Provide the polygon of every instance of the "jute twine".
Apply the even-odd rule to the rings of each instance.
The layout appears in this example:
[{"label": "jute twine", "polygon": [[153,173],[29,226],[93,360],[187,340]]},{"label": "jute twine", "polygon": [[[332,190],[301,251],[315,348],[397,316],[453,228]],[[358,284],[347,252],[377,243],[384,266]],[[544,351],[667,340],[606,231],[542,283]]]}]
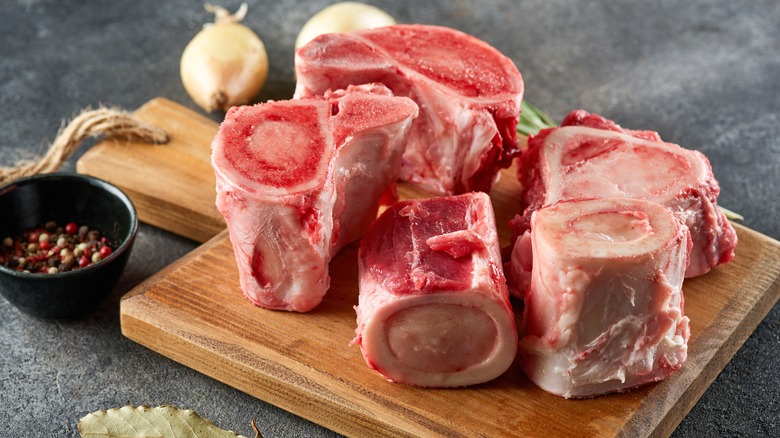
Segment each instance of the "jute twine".
[{"label": "jute twine", "polygon": [[168,142],[169,138],[164,130],[142,121],[127,112],[118,109],[102,107],[94,110],[84,110],[66,126],[62,128],[44,156],[37,160],[22,160],[10,167],[0,167],[0,185],[23,177],[56,171],[78,148],[83,141],[90,137],[104,135],[110,138],[125,138],[160,144]]}]

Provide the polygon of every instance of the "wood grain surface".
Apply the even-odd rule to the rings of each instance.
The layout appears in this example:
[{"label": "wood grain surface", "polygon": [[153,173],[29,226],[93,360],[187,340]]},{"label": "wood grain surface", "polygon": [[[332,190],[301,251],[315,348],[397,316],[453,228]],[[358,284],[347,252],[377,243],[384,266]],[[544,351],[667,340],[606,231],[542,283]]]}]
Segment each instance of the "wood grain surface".
[{"label": "wood grain surface", "polygon": [[739,238],[738,255],[731,263],[684,284],[685,310],[692,322],[688,359],[682,369],[665,381],[623,393],[582,400],[567,400],[545,393],[533,385],[514,364],[502,377],[488,383],[461,389],[423,389],[390,383],[366,366],[358,347],[347,346],[354,335],[357,291],[356,244],[348,246],[331,263],[332,286],[321,306],[306,315],[258,309],[242,296],[229,238],[225,231],[124,296],[121,305],[121,324],[124,335],[162,354],[236,388],[338,432],[353,436],[383,435],[394,436],[663,436],[670,434],[780,296],[780,243],[744,227],[737,226]]},{"label": "wood grain surface", "polygon": [[[688,361],[668,380],[626,392],[584,400],[566,400],[543,392],[526,379],[516,364],[493,382],[462,389],[424,389],[389,383],[365,365],[358,347],[347,346],[354,335],[357,298],[357,244],[348,245],[331,263],[331,288],[322,304],[307,315],[258,309],[242,296],[232,249],[222,219],[214,206],[214,176],[209,162],[210,144],[218,124],[173,102],[156,98],[135,112],[140,118],[166,129],[173,139],[168,145],[150,145],[104,140],[81,157],[76,169],[110,181],[127,191],[135,203],[142,221],[206,243],[135,288],[122,299],[120,308],[122,331],[128,337],[160,353],[227,384],[343,434],[354,436],[382,435],[395,436],[666,436],[673,430],[780,297],[780,242],[738,225],[737,258],[702,277],[685,281],[685,313],[692,319]],[[491,193],[502,243],[509,241],[507,222],[516,212],[520,188],[511,169],[503,171],[501,182]],[[407,185],[398,187],[402,198],[428,196]]]},{"label": "wood grain surface", "polygon": [[218,129],[216,122],[179,104],[163,98],[156,98],[146,103],[134,113],[140,119],[164,129],[171,138],[169,144],[155,145],[132,141],[108,139],[93,146],[77,161],[77,171],[109,181],[121,188],[132,200],[138,211],[139,220],[200,242],[206,241],[225,228],[224,220],[214,205],[215,195],[215,177],[210,162],[210,144]]}]

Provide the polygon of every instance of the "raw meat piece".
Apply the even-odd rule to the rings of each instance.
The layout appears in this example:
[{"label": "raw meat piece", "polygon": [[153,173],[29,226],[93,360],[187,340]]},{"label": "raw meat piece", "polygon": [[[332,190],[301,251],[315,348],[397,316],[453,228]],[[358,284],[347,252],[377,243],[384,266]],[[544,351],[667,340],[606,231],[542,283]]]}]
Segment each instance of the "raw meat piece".
[{"label": "raw meat piece", "polygon": [[227,223],[239,270],[241,287],[245,296],[255,304],[266,308],[305,312],[318,305],[329,286],[328,264],[332,256],[344,245],[361,237],[376,215],[381,196],[391,188],[397,178],[403,149],[403,139],[417,113],[417,105],[408,98],[394,97],[386,87],[379,85],[367,85],[327,94],[324,98],[274,102],[259,105],[231,108],[212,143],[212,161],[217,181],[217,206]]},{"label": "raw meat piece", "polygon": [[367,364],[393,382],[430,387],[456,387],[486,382],[502,374],[513,362],[517,349],[517,332],[502,270],[493,210],[488,196],[483,193],[472,193],[458,196],[399,202],[381,215],[371,227],[361,243],[359,258],[360,289],[355,344],[359,344]]},{"label": "raw meat piece", "polygon": [[511,292],[521,297],[527,285],[530,271],[528,236],[521,237],[528,229],[531,212],[562,200],[593,198],[626,197],[646,199],[667,206],[690,230],[694,244],[685,277],[693,277],[704,274],[716,265],[730,261],[733,257],[737,239],[734,229],[717,206],[717,200],[720,190],[709,163],[704,154],[662,141],[657,133],[650,131],[634,131],[621,128],[613,122],[597,115],[578,110],[568,114],[560,127],[542,131],[529,139],[529,146],[520,159],[519,178],[526,189],[523,197],[525,212],[512,221],[513,234],[516,240],[507,273]]},{"label": "raw meat piece", "polygon": [[430,191],[441,194],[465,193],[471,191],[489,191],[498,178],[498,171],[510,165],[513,158],[519,154],[515,133],[523,90],[522,77],[512,61],[487,44],[474,37],[449,28],[424,25],[397,25],[345,34],[329,34],[320,36],[297,51],[295,59],[297,80],[296,97],[308,97],[353,84],[380,82],[388,86],[397,95],[411,97],[420,106],[420,117],[413,122],[401,170],[401,179],[413,182]]},{"label": "raw meat piece", "polygon": [[521,324],[520,365],[530,379],[544,390],[563,397],[585,397],[623,390],[663,379],[682,366],[686,359],[690,320],[684,316],[682,286],[690,242],[689,231],[668,210],[659,204],[639,199],[614,198],[564,202],[535,211],[531,220],[531,236],[534,261],[530,288],[524,302],[524,312]]}]

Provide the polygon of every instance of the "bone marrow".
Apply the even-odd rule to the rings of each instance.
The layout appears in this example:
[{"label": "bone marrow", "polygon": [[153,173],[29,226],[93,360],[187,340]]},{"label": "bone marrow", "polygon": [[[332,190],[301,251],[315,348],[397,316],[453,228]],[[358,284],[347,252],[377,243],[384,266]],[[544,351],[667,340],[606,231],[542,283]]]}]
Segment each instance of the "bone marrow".
[{"label": "bone marrow", "polygon": [[359,298],[355,344],[359,345],[367,364],[393,382],[430,387],[452,387],[478,384],[499,377],[513,362],[517,349],[517,331],[502,271],[493,211],[489,198],[483,192],[457,196],[400,202],[384,212],[371,227],[361,243],[359,258]]},{"label": "bone marrow", "polygon": [[499,169],[508,167],[519,152],[515,132],[524,88],[522,78],[514,63],[494,48],[474,37],[450,28],[426,25],[397,25],[342,34],[321,35],[296,51],[295,66],[297,81],[295,97],[307,97],[317,95],[352,84],[379,82],[387,86],[397,95],[411,97],[420,107],[420,116],[412,123],[401,169],[401,178],[436,194],[455,194],[473,191],[489,191],[497,180]]},{"label": "bone marrow", "polygon": [[527,238],[522,236],[530,228],[530,218],[534,211],[561,201],[584,199],[625,197],[649,200],[665,206],[689,228],[693,243],[686,277],[696,277],[733,258],[737,241],[736,232],[716,204],[720,189],[707,159],[701,152],[686,149],[671,143],[663,142],[656,132],[623,129],[613,122],[600,116],[577,109],[567,116],[560,127],[544,130],[529,139],[529,147],[520,158],[518,176],[524,188],[523,199],[524,211],[511,222],[514,239],[513,255],[507,267],[511,293],[523,297],[528,285],[531,263]]},{"label": "bone marrow", "polygon": [[333,255],[346,244],[360,238],[376,215],[381,197],[390,190],[398,177],[403,149],[403,140],[418,112],[416,104],[408,98],[396,97],[385,86],[370,84],[331,92],[317,98],[276,102],[233,108],[228,112],[212,144],[212,162],[217,182],[217,207],[225,218],[236,257],[242,291],[252,303],[266,308],[302,312],[318,306],[329,286],[328,264]]},{"label": "bone marrow", "polygon": [[586,397],[628,389],[665,378],[686,361],[689,333],[688,317],[684,316],[682,285],[691,243],[689,230],[666,208],[659,204],[639,199],[612,198],[562,202],[536,211],[532,214],[530,235],[533,259],[530,287],[526,296],[521,326],[520,365],[530,379],[544,390],[563,397]]}]

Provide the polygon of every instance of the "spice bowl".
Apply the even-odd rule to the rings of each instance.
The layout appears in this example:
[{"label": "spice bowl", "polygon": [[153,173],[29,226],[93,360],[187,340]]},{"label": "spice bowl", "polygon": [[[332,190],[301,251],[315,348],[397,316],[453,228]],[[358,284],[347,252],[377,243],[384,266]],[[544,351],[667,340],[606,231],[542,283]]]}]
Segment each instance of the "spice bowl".
[{"label": "spice bowl", "polygon": [[[5,245],[8,250],[6,259],[10,261],[12,248],[18,252],[23,246],[25,252],[13,262],[16,266],[6,266],[0,261],[0,294],[22,312],[39,318],[53,320],[74,319],[85,315],[95,309],[115,287],[125,267],[133,245],[138,226],[137,213],[131,201],[121,190],[109,183],[93,177],[72,173],[54,173],[19,179],[0,188],[0,245]],[[48,225],[52,232],[44,238],[27,230],[42,229]],[[93,256],[92,260],[80,264],[70,257],[71,251],[80,257]],[[110,247],[97,256],[86,251],[95,251],[98,246]],[[14,236],[30,235],[30,246]],[[35,267],[35,272],[24,270],[26,266]],[[87,248],[86,239],[92,239]]]}]

